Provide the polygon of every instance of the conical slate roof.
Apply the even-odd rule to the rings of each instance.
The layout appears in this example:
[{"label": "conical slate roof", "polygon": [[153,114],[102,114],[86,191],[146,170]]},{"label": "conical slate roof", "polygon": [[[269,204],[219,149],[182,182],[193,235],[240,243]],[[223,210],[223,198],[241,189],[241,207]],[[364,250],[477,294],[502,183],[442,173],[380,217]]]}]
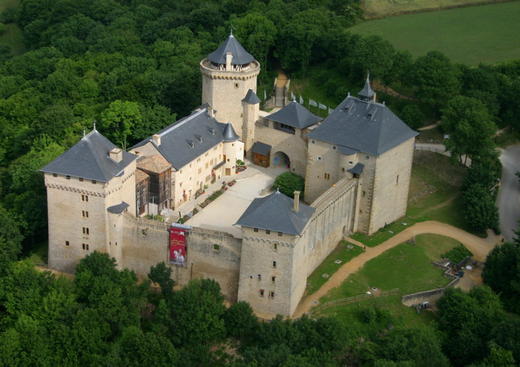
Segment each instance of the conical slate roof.
[{"label": "conical slate roof", "polygon": [[359,97],[363,99],[372,99],[375,94],[375,93],[371,87],[370,83],[369,74],[368,74],[366,79],[365,84],[363,88],[358,94]]},{"label": "conical slate roof", "polygon": [[239,140],[239,136],[236,133],[231,123],[228,122],[225,127],[223,133],[223,140],[227,142]]},{"label": "conical slate roof", "polygon": [[226,54],[229,52],[233,55],[232,62],[233,65],[243,65],[248,64],[255,61],[254,57],[246,51],[243,47],[231,33],[228,38],[222,43],[219,46],[215,51],[208,55],[208,60],[216,64],[226,64]]},{"label": "conical slate roof", "polygon": [[247,103],[250,104],[257,104],[261,102],[257,95],[256,94],[252,89],[249,89],[246,95],[242,101]]},{"label": "conical slate roof", "polygon": [[96,130],[93,130],[67,151],[41,169],[42,172],[51,173],[105,182],[120,174],[126,166],[138,157],[125,151],[122,152],[124,158],[118,163],[110,158],[109,153],[112,149],[117,148],[114,144]]},{"label": "conical slate roof", "polygon": [[300,203],[298,212],[293,212],[293,200],[276,190],[275,192],[265,197],[254,199],[250,205],[242,215],[236,224],[246,227],[255,228],[280,232],[292,235],[297,235],[301,234],[306,225],[311,218],[316,208]]},{"label": "conical slate roof", "polygon": [[266,117],[268,119],[274,121],[296,128],[302,129],[310,126],[316,123],[322,119],[309,111],[303,106],[296,101],[292,101],[284,107],[278,111]]}]

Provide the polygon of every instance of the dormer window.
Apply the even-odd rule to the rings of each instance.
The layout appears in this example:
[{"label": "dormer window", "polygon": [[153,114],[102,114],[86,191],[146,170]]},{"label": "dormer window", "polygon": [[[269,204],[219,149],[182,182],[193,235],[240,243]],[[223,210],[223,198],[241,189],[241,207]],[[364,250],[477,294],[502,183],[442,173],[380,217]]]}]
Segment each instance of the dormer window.
[{"label": "dormer window", "polygon": [[209,131],[211,135],[215,135],[215,133],[216,133],[214,128],[210,128]]},{"label": "dormer window", "polygon": [[195,136],[195,137],[199,143],[202,143],[203,141],[202,136],[198,135]]},{"label": "dormer window", "polygon": [[194,148],[195,145],[193,141],[191,140],[187,140],[187,144],[188,144],[190,148]]}]

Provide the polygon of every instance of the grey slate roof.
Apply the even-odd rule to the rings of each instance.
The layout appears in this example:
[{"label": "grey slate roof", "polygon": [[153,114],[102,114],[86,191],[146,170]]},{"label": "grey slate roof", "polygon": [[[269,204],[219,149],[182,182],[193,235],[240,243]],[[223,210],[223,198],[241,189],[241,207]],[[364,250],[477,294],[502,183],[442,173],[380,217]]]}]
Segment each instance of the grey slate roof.
[{"label": "grey slate roof", "polygon": [[357,163],[355,166],[349,169],[348,168],[348,172],[358,175],[362,173],[364,169],[364,164],[360,163]]},{"label": "grey slate roof", "polygon": [[232,62],[233,65],[243,65],[248,64],[255,61],[254,57],[246,51],[243,47],[231,33],[228,38],[222,43],[219,46],[215,51],[208,55],[208,60],[216,64],[226,64],[226,55],[229,51],[233,55]]},{"label": "grey slate roof", "polygon": [[367,80],[366,78],[365,84],[363,88],[358,94],[358,95],[361,99],[365,99],[368,100],[372,99],[375,94],[375,93],[371,87],[369,75],[367,75]]},{"label": "grey slate roof", "polygon": [[252,147],[252,152],[267,156],[268,155],[270,154],[271,150],[272,147],[270,145],[263,143],[259,142],[255,142]]},{"label": "grey slate roof", "polygon": [[242,101],[247,103],[250,104],[257,104],[261,102],[257,95],[256,94],[252,89],[249,89],[246,95]]},{"label": "grey slate roof", "polygon": [[224,140],[224,132],[227,125],[216,121],[215,118],[209,116],[207,107],[197,109],[189,115],[160,131],[157,134],[161,136],[161,145],[156,145],[150,137],[142,141],[130,149],[134,149],[149,143],[153,144],[162,156],[177,170],[193,160]]},{"label": "grey slate roof", "polygon": [[309,206],[302,203],[299,204],[299,210],[297,213],[293,211],[293,199],[277,191],[265,197],[253,199],[253,201],[239,219],[236,224],[246,227],[256,228],[289,234],[292,235],[297,235],[301,234],[304,228],[314,213],[315,208]]},{"label": "grey slate roof", "polygon": [[118,163],[112,160],[109,156],[109,152],[113,149],[117,147],[105,137],[96,130],[92,130],[89,134],[85,135],[78,143],[41,169],[42,172],[64,175],[103,182],[107,182],[114,177],[120,175],[124,169],[128,165],[138,157],[123,150],[123,159]]},{"label": "grey slate roof", "polygon": [[225,127],[223,133],[223,140],[227,142],[239,140],[239,136],[236,133],[231,123],[228,122]]},{"label": "grey slate roof", "polygon": [[410,128],[383,104],[361,100],[355,97],[348,96],[321,124],[308,135],[310,138],[349,148],[353,150],[374,155],[379,155],[409,139],[419,134]]},{"label": "grey slate roof", "polygon": [[107,211],[114,214],[120,214],[129,207],[129,204],[123,201],[121,203],[107,208]]},{"label": "grey slate roof", "polygon": [[323,119],[317,116],[316,116],[309,111],[303,106],[296,101],[292,101],[284,107],[278,111],[265,117],[267,119],[281,123],[296,128],[303,129],[312,125]]}]

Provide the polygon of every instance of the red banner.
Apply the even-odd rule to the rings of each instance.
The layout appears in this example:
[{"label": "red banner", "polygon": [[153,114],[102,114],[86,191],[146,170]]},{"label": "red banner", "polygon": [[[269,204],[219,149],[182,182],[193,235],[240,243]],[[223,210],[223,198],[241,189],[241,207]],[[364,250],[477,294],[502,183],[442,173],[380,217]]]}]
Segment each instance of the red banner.
[{"label": "red banner", "polygon": [[189,227],[185,226],[178,225],[172,224],[172,226],[168,229],[169,233],[169,241],[170,263],[177,265],[185,266],[186,262],[187,249],[187,235]]}]

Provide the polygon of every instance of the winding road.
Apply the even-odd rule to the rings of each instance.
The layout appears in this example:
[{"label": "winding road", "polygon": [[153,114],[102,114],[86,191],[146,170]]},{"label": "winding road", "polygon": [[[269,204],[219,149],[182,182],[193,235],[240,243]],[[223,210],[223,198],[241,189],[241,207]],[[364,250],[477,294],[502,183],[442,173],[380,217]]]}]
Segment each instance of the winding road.
[{"label": "winding road", "polygon": [[506,241],[511,241],[514,236],[514,232],[519,228],[520,214],[520,187],[519,178],[514,174],[520,170],[520,145],[513,145],[503,150],[500,157],[502,165],[502,178],[497,203],[499,209],[500,221],[500,229]]},{"label": "winding road", "polygon": [[[332,289],[340,286],[347,277],[356,272],[364,266],[366,262],[380,255],[384,252],[420,234],[437,234],[446,236],[455,239],[463,244],[474,254],[474,258],[479,261],[484,261],[487,255],[499,241],[499,236],[489,235],[486,239],[478,237],[456,227],[435,221],[425,221],[413,225],[392,237],[386,241],[374,247],[367,247],[365,251],[342,266],[333,274],[321,288],[314,293],[303,298],[293,314],[292,318],[298,318],[309,312],[311,308],[315,306],[319,303],[319,299],[325,295]],[[352,239],[348,238],[349,241],[362,246],[364,245]]]}]

